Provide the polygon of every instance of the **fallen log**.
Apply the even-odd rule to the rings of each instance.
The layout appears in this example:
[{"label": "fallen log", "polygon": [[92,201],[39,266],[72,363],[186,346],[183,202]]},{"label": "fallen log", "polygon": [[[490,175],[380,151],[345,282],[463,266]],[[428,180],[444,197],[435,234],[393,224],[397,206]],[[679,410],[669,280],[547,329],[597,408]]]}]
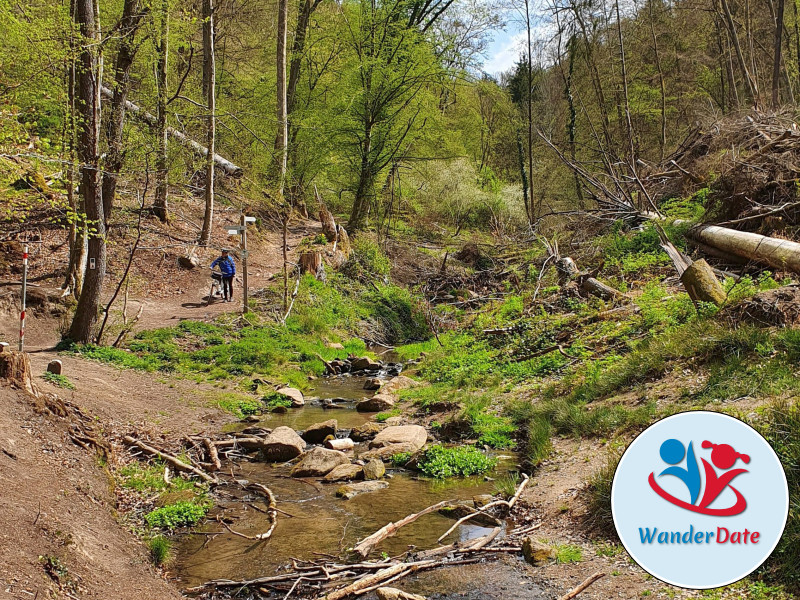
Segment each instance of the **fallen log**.
[{"label": "fallen log", "polygon": [[213,443],[209,438],[203,438],[203,442],[208,452],[210,462],[213,467],[213,471],[219,471],[222,467],[216,447]]},{"label": "fallen log", "polygon": [[571,600],[595,582],[606,575],[604,572],[600,571],[593,574],[576,587],[571,590],[559,598],[558,600]]},{"label": "fallen log", "polygon": [[217,479],[200,469],[182,461],[175,456],[158,449],[131,436],[124,436],[123,440],[126,444],[136,447],[149,454],[160,458],[174,467],[175,469],[193,474],[199,477],[205,481],[214,484],[218,483]]},{"label": "fallen log", "polygon": [[800,274],[800,243],[782,239],[769,237],[754,233],[735,230],[719,226],[706,224],[694,227],[687,232],[687,237],[695,241],[724,253],[748,260],[765,264],[777,269],[786,270]]},{"label": "fallen log", "polygon": [[399,521],[395,522],[389,523],[377,531],[361,541],[352,550],[359,554],[362,558],[367,556],[374,548],[379,543],[385,539],[394,535],[400,528],[413,522],[425,515],[437,511],[443,507],[451,505],[451,501],[442,501],[423,510],[405,517]]},{"label": "fallen log", "polygon": [[[176,140],[184,145],[189,147],[201,157],[206,157],[208,153],[208,149],[204,146],[193,140],[181,131],[168,126],[166,129],[167,136]],[[157,127],[158,121],[156,116],[146,111],[135,103],[125,100],[125,109],[135,118],[151,127]],[[224,171],[228,175],[236,178],[243,176],[243,169],[226,159],[215,153],[213,157],[215,165]],[[104,86],[101,86],[101,94],[110,100],[113,96],[113,91]]]},{"label": "fallen log", "polygon": [[485,512],[491,508],[504,505],[511,510],[530,481],[527,475],[523,473],[523,479],[511,500],[499,500],[491,502],[479,509],[457,520],[455,524],[436,540],[440,542],[453,532],[459,526],[465,522]]},{"label": "fallen log", "polygon": [[601,282],[591,275],[580,272],[574,261],[571,257],[561,257],[556,262],[556,267],[559,273],[560,279],[564,282],[571,280],[575,280],[582,291],[599,297],[605,300],[625,297],[621,292]]}]

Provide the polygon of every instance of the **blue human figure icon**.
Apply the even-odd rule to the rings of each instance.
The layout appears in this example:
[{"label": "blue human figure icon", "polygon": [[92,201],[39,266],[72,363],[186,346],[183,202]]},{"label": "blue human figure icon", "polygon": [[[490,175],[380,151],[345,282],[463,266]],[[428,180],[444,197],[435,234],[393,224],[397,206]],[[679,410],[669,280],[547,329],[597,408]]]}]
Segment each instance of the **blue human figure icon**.
[{"label": "blue human figure icon", "polygon": [[[691,441],[687,451],[684,447],[683,443],[676,439],[668,439],[661,444],[660,451],[660,457],[668,464],[673,465],[662,471],[658,476],[669,475],[676,476],[684,482],[688,489],[690,494],[690,503],[694,505],[699,495],[701,486],[701,479],[700,472]],[[677,466],[686,456],[686,468]]]}]

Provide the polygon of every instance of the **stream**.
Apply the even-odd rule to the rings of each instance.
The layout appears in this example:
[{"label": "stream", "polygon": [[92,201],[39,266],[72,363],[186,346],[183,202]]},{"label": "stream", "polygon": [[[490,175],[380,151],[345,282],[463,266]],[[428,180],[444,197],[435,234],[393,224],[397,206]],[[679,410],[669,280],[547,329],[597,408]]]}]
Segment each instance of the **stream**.
[{"label": "stream", "polygon": [[[195,533],[182,536],[176,542],[176,573],[182,586],[191,587],[213,579],[241,580],[274,574],[281,567],[291,563],[291,559],[314,560],[330,555],[338,556],[361,539],[387,524],[443,500],[470,500],[477,494],[495,494],[495,482],[482,476],[442,481],[418,477],[416,473],[394,468],[387,464],[388,488],[361,494],[349,500],[338,499],[335,494],[340,484],[324,484],[316,479],[292,479],[289,475],[292,465],[241,460],[233,468],[237,479],[264,484],[274,492],[279,509],[291,515],[279,514],[276,528],[268,542],[255,542],[224,532],[213,537],[205,534],[220,531],[220,524],[211,521]],[[326,409],[316,402],[307,402],[305,406],[282,414],[271,413],[262,416],[259,426],[273,428],[283,425],[299,430],[329,419],[337,419],[339,430],[346,430],[374,419],[374,414],[356,412],[355,402],[371,394],[363,389],[364,377],[337,376],[314,381],[315,389],[310,395],[323,399],[336,397],[338,409]],[[379,546],[372,557],[376,559],[383,551],[391,556],[404,553],[411,545],[423,549],[437,547],[437,538],[453,524],[453,519],[433,513],[403,528]],[[211,515],[223,513],[234,519],[230,526],[235,530],[252,536],[267,529],[266,515],[237,498],[222,496]],[[491,529],[466,523],[457,529],[444,543],[480,537]],[[498,466],[490,476],[497,479],[517,467],[517,458],[506,453],[499,456]],[[252,504],[262,508],[263,502],[255,498]]]}]

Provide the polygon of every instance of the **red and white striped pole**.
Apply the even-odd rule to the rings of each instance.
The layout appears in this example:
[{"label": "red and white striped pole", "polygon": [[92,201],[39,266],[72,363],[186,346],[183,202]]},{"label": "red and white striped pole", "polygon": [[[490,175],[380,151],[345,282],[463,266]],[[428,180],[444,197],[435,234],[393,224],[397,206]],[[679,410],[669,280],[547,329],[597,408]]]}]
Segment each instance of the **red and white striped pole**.
[{"label": "red and white striped pole", "polygon": [[24,332],[25,328],[26,306],[27,277],[28,255],[28,246],[25,244],[23,254],[22,290],[21,299],[20,328],[19,347],[19,351],[22,352],[24,348]]}]

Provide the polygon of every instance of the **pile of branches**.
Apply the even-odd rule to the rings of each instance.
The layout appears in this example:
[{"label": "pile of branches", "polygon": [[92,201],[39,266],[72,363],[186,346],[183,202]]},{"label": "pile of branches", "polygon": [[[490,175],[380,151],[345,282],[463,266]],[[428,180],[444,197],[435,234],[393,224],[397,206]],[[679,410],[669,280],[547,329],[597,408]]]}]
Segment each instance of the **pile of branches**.
[{"label": "pile of branches", "polygon": [[648,169],[643,181],[653,197],[686,196],[704,187],[710,187],[712,206],[719,218],[731,224],[752,224],[755,228],[763,217],[772,216],[783,218],[786,224],[796,225],[800,219],[800,203],[797,192],[797,181],[800,176],[800,129],[793,112],[784,111],[773,113],[752,112],[728,117],[691,132],[677,150],[660,165]]},{"label": "pile of branches", "polygon": [[[283,573],[241,581],[215,580],[185,591],[209,599],[236,597],[257,598],[277,592],[286,599],[294,594],[298,597],[319,597],[328,600],[339,600],[363,595],[411,574],[441,567],[470,564],[492,559],[505,553],[517,553],[521,551],[521,539],[539,527],[541,523],[523,526],[509,532],[500,544],[495,542],[502,531],[502,523],[495,517],[497,525],[487,534],[479,538],[441,546],[428,550],[417,551],[413,549],[397,557],[371,561],[364,560],[383,540],[394,535],[402,528],[423,516],[454,505],[446,500],[387,525],[357,543],[351,550],[361,562],[347,563],[336,562],[326,555],[324,559],[313,561],[292,560],[292,568]],[[440,543],[461,524],[476,517],[501,516],[509,517],[530,480],[524,475],[512,498],[508,500],[496,500],[463,516],[438,539]]]}]

